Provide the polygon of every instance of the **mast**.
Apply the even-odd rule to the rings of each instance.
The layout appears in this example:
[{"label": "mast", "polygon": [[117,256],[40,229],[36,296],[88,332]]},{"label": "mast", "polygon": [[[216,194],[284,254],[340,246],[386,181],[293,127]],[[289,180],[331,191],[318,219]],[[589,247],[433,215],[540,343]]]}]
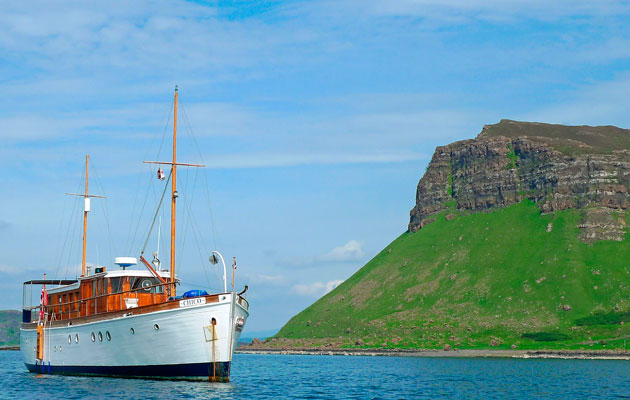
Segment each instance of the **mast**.
[{"label": "mast", "polygon": [[176,200],[177,196],[176,185],[177,170],[176,159],[177,117],[177,110],[178,90],[177,86],[175,87],[174,102],[173,148],[172,165],[172,190],[171,213],[171,239],[170,244],[171,248],[170,267],[171,294],[172,298],[176,296],[175,273],[175,245],[176,223]]},{"label": "mast", "polygon": [[[200,164],[180,163],[176,162],[177,124],[178,87],[175,87],[174,102],[174,113],[173,136],[173,147],[172,162],[153,161],[144,161],[144,163],[162,165],[171,165],[171,174],[170,179],[172,179],[171,194],[171,237],[170,244],[171,248],[170,255],[170,296],[175,298],[176,292],[175,262],[176,258],[175,250],[176,238],[176,200],[178,196],[176,181],[177,166],[196,167],[205,167],[205,165]],[[143,262],[150,270],[150,267],[147,262]],[[158,207],[158,211],[161,205],[161,201]],[[142,256],[140,260],[144,260]]]},{"label": "mast", "polygon": [[84,210],[83,233],[83,238],[82,261],[82,270],[81,277],[85,276],[86,270],[86,244],[87,222],[87,218],[90,207],[90,200],[88,196],[88,185],[89,163],[89,155],[86,155],[85,185],[84,204]]},{"label": "mast", "polygon": [[89,173],[89,155],[86,155],[85,178],[85,189],[83,194],[73,193],[65,193],[68,195],[79,196],[84,198],[84,208],[83,231],[83,237],[82,260],[82,268],[81,277],[85,276],[86,272],[86,249],[87,227],[87,220],[88,212],[90,212],[90,198],[94,197],[97,198],[106,198],[103,196],[92,195],[88,193]]}]

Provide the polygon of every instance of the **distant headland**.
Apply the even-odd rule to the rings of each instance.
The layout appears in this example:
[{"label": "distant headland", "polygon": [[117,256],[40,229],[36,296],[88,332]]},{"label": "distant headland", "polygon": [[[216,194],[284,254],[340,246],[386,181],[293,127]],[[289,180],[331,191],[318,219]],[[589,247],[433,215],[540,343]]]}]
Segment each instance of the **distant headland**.
[{"label": "distant headland", "polygon": [[409,351],[421,349],[439,350],[568,351],[579,354],[612,349],[620,358],[628,355],[621,350],[630,348],[630,247],[627,243],[628,209],[630,205],[630,130],[609,126],[569,126],[503,120],[496,124],[485,126],[476,138],[438,147],[418,187],[407,230],[346,281],[295,316],[272,338],[254,342],[249,348],[283,351],[294,349],[321,351],[367,350],[374,349]]}]

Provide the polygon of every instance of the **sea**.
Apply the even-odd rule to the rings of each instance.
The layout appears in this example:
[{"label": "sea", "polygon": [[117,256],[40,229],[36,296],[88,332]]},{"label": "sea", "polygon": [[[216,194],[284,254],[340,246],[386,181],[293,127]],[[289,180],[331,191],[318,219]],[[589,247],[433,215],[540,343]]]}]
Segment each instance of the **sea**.
[{"label": "sea", "polygon": [[531,399],[597,399],[630,398],[630,360],[586,360],[483,358],[426,358],[414,357],[236,354],[233,361],[231,383],[220,383],[42,375],[28,373],[22,363],[19,351],[0,351],[0,399],[272,399]]}]

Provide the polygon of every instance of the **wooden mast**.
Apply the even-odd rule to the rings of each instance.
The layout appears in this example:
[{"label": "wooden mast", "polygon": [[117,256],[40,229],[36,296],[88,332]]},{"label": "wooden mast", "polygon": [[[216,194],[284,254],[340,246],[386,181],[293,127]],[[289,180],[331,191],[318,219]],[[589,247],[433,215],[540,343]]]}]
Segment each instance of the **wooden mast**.
[{"label": "wooden mast", "polygon": [[85,276],[86,272],[86,243],[87,221],[87,217],[89,209],[88,185],[89,163],[89,155],[86,155],[85,185],[84,204],[84,210],[83,233],[83,239],[82,262],[82,270],[81,277]]},{"label": "wooden mast", "polygon": [[[177,163],[176,158],[177,126],[178,89],[176,85],[175,89],[174,100],[174,114],[173,137],[173,147],[172,162],[151,161],[144,161],[146,164],[171,165],[171,177],[172,182],[171,193],[171,239],[170,243],[171,247],[170,258],[170,291],[169,295],[172,297],[176,297],[176,287],[175,264],[176,256],[175,252],[176,236],[176,200],[178,196],[178,193],[176,189],[176,178],[177,166],[196,167],[204,167],[205,165],[199,164]],[[148,263],[144,263],[149,267]]]},{"label": "wooden mast", "polygon": [[177,111],[178,89],[176,85],[175,89],[174,100],[174,114],[173,137],[172,175],[171,177],[172,181],[172,190],[171,213],[171,243],[170,272],[171,290],[170,295],[175,298],[176,295],[175,272],[175,245],[176,223],[176,200],[177,196],[176,185],[177,170],[176,157],[176,146],[177,124]]},{"label": "wooden mast", "polygon": [[92,195],[88,193],[89,173],[89,155],[86,155],[85,180],[85,189],[83,194],[73,193],[65,193],[68,195],[79,196],[84,198],[84,209],[83,232],[83,237],[82,260],[82,270],[81,275],[82,277],[86,275],[86,249],[87,227],[87,217],[90,210],[90,197],[101,198],[106,198],[103,196]]}]

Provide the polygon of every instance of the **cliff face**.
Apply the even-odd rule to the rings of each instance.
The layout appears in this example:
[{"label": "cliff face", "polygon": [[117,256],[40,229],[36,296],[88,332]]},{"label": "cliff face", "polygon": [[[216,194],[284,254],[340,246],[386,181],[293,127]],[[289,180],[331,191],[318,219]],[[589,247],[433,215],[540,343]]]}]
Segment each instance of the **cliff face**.
[{"label": "cliff face", "polygon": [[454,204],[458,211],[479,212],[507,206],[529,199],[535,202],[543,213],[569,209],[582,209],[581,240],[589,242],[603,239],[623,240],[623,213],[630,205],[630,150],[630,131],[612,127],[568,127],[555,125],[509,121],[502,120],[499,124],[487,126],[476,139],[462,141],[437,148],[425,174],[418,184],[415,207],[410,212],[409,231],[415,232],[434,221],[434,215]]}]

